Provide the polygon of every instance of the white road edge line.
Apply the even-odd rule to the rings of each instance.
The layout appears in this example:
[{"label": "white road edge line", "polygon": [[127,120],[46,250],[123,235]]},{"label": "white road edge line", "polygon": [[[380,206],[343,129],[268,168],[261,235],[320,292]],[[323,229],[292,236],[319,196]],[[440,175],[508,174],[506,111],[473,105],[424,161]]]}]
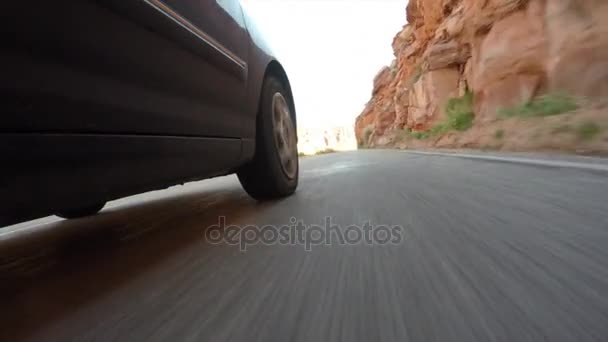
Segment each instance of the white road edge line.
[{"label": "white road edge line", "polygon": [[405,150],[401,152],[406,153],[424,155],[444,156],[461,158],[481,160],[502,162],[551,167],[562,168],[569,168],[585,170],[608,172],[608,164],[587,163],[564,161],[557,161],[538,159],[526,158],[510,157],[488,156],[472,154],[454,153],[433,152],[415,151],[409,151]]}]

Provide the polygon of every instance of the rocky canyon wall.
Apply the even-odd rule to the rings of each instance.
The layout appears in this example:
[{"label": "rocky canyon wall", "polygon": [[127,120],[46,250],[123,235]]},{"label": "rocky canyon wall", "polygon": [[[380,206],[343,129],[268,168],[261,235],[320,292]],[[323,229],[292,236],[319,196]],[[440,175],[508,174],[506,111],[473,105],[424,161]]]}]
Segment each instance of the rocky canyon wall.
[{"label": "rocky canyon wall", "polygon": [[401,131],[424,132],[446,119],[446,102],[471,93],[475,126],[495,119],[497,111],[529,101],[542,94],[559,92],[592,99],[600,99],[608,94],[608,0],[410,0],[406,10],[407,24],[394,38],[393,45],[395,59],[391,65],[381,69],[375,78],[372,97],[361,115],[357,118],[355,132],[359,144],[383,145],[391,134]]}]

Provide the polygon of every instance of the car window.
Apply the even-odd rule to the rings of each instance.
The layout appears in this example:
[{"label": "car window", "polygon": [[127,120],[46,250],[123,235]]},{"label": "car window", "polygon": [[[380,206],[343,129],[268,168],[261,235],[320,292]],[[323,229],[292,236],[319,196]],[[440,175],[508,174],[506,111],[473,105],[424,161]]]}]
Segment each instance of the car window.
[{"label": "car window", "polygon": [[216,0],[219,6],[227,12],[241,27],[245,27],[245,25],[241,7],[239,0]]}]

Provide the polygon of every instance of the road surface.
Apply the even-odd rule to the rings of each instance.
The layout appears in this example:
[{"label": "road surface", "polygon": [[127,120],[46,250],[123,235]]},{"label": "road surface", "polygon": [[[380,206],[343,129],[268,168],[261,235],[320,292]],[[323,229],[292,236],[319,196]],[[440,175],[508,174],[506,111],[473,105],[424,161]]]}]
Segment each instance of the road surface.
[{"label": "road surface", "polygon": [[[301,182],[297,194],[281,201],[259,204],[247,197],[233,175],[116,201],[97,217],[71,221],[46,219],[0,230],[1,323],[0,340],[87,341],[547,341],[608,341],[608,173],[572,168],[548,167],[432,155],[419,155],[393,151],[361,151],[304,158],[301,164]],[[368,220],[375,225],[402,226],[400,242],[314,245],[309,252],[300,244],[255,244],[242,251],[238,245],[208,242],[204,234],[225,215],[227,224],[239,227],[289,224],[292,217],[309,224],[320,224],[328,215],[341,231],[351,224],[362,225]]]}]

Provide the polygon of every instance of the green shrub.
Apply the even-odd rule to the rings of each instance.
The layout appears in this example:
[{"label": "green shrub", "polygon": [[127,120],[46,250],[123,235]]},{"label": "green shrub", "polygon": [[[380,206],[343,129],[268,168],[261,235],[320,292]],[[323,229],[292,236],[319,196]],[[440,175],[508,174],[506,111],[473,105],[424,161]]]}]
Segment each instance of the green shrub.
[{"label": "green shrub", "polygon": [[601,129],[600,128],[596,123],[589,121],[580,125],[577,129],[577,131],[579,139],[584,140],[589,140],[593,139],[596,135],[600,133]]},{"label": "green shrub", "polygon": [[467,130],[472,126],[474,117],[473,100],[473,92],[467,91],[462,97],[452,98],[447,101],[445,110],[447,115],[447,123],[445,123],[444,131],[451,130],[463,131]]},{"label": "green shrub", "polygon": [[411,131],[410,129],[406,129],[401,133],[403,138],[413,138],[419,140],[423,140],[428,138],[431,136],[430,132],[418,131]]},{"label": "green shrub", "polygon": [[422,140],[429,138],[431,136],[429,132],[413,132],[412,135],[415,139]]},{"label": "green shrub", "polygon": [[500,129],[496,131],[494,137],[498,140],[503,139],[504,135],[504,130]]},{"label": "green shrub", "polygon": [[334,153],[337,151],[332,148],[327,148],[323,150],[321,150],[316,152],[317,155],[326,154]]},{"label": "green shrub", "polygon": [[447,116],[447,120],[434,126],[425,132],[405,132],[406,136],[410,136],[416,139],[423,140],[435,136],[444,134],[452,130],[463,131],[467,130],[472,126],[474,117],[473,104],[473,94],[468,91],[462,97],[452,98],[447,101],[445,110]]},{"label": "green shrub", "polygon": [[547,94],[537,97],[530,101],[514,107],[500,109],[498,112],[499,116],[506,117],[539,117],[557,115],[576,110],[579,108],[579,105],[574,97],[563,94],[556,93],[554,94]]},{"label": "green shrub", "polygon": [[440,135],[445,133],[451,129],[447,123],[441,123],[432,127],[429,131],[430,135]]}]

